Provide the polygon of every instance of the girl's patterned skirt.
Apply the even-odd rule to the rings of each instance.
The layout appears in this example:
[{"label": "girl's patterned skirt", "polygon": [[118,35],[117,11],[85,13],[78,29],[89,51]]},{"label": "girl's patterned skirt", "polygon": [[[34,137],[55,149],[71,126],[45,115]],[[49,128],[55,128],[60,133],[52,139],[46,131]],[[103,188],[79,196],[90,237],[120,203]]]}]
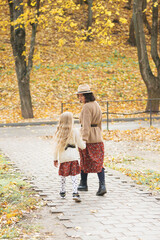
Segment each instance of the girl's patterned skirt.
[{"label": "girl's patterned skirt", "polygon": [[86,173],[98,173],[102,171],[104,158],[104,143],[102,142],[98,143],[87,143],[86,145],[86,149],[83,150],[79,149],[80,156],[80,160],[81,170],[83,170],[85,174]]},{"label": "girl's patterned skirt", "polygon": [[67,176],[74,176],[80,173],[81,171],[81,170],[78,160],[74,160],[76,161],[65,162],[60,164],[59,171],[59,175],[66,177]]}]

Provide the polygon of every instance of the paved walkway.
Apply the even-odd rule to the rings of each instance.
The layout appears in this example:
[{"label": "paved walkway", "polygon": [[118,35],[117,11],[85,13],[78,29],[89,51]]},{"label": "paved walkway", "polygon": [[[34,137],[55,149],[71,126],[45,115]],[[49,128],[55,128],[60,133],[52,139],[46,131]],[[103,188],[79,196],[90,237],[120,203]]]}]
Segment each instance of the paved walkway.
[{"label": "paved walkway", "polygon": [[67,197],[64,201],[59,198],[59,179],[57,171],[53,166],[52,153],[52,141],[49,137],[45,138],[44,136],[52,136],[56,128],[52,126],[40,126],[38,127],[0,128],[0,148],[16,165],[24,174],[26,176],[31,179],[33,184],[37,190],[41,190],[40,194],[48,201],[52,214],[57,214],[57,220],[66,226],[66,234],[70,239],[78,237],[82,240],[97,240],[101,239],[110,240],[160,240],[160,201],[150,194],[131,181],[130,178],[124,176],[120,173],[106,169],[106,182],[108,193],[102,197],[95,196],[98,186],[98,179],[96,174],[89,174],[89,191],[81,193],[82,203],[75,203],[72,199],[72,187],[70,178],[67,179]]}]

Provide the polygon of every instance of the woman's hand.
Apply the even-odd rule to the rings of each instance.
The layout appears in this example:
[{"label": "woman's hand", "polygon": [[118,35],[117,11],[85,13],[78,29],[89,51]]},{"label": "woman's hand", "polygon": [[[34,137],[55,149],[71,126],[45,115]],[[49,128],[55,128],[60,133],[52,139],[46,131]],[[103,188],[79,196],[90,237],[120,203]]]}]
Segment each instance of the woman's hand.
[{"label": "woman's hand", "polygon": [[57,167],[58,167],[58,160],[54,160],[54,166]]}]

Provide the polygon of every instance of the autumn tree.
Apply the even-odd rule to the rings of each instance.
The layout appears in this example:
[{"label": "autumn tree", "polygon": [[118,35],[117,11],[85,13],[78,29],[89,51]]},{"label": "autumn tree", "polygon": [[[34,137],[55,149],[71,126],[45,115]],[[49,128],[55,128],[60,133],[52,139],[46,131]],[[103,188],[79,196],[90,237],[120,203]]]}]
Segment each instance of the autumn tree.
[{"label": "autumn tree", "polygon": [[8,0],[9,7],[10,13],[10,39],[13,51],[13,53],[15,61],[15,66],[18,82],[20,99],[21,103],[21,108],[22,116],[25,118],[33,118],[33,114],[31,98],[30,89],[30,73],[32,68],[35,43],[37,26],[38,25],[37,18],[39,15],[40,0],[32,1],[28,0],[28,7],[34,7],[36,8],[35,17],[31,24],[32,29],[30,45],[30,49],[28,58],[28,62],[27,63],[26,50],[26,33],[24,19],[24,4],[23,0]]},{"label": "autumn tree", "polygon": [[151,109],[155,112],[159,111],[159,100],[154,100],[151,105],[149,99],[153,99],[160,98],[160,59],[158,53],[158,4],[157,0],[153,0],[152,3],[152,21],[151,42],[151,56],[156,68],[156,73],[155,73],[151,70],[150,61],[149,61],[144,30],[143,21],[143,0],[134,0],[133,13],[134,26],[135,26],[136,41],[138,56],[140,70],[142,77],[147,89],[148,97],[148,102],[146,108],[147,111]]}]

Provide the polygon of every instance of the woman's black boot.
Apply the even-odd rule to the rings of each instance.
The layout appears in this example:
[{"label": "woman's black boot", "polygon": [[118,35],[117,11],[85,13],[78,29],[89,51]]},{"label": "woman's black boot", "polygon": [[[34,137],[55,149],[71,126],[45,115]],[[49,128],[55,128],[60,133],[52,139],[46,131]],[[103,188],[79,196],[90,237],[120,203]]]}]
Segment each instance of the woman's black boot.
[{"label": "woman's black boot", "polygon": [[81,169],[81,177],[80,184],[78,186],[78,191],[88,191],[87,180],[87,178],[88,174],[83,172]]},{"label": "woman's black boot", "polygon": [[101,169],[103,170],[99,173],[97,173],[99,180],[99,188],[96,194],[98,196],[102,196],[106,193],[107,193],[106,187],[105,184],[105,177],[104,168]]},{"label": "woman's black boot", "polygon": [[106,185],[105,187],[105,182],[99,182],[99,188],[96,194],[98,196],[103,196],[106,192],[107,194]]}]

